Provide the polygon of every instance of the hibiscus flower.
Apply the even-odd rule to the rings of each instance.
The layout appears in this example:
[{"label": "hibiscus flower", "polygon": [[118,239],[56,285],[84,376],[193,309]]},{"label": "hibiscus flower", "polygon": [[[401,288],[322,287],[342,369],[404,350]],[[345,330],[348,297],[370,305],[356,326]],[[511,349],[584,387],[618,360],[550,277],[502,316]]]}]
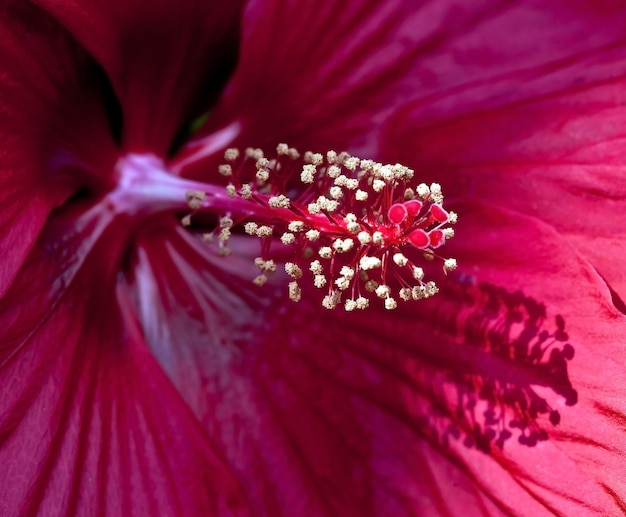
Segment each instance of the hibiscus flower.
[{"label": "hibiscus flower", "polygon": [[[626,186],[619,172],[626,68],[625,11],[619,2],[513,2],[489,0],[458,4],[450,0],[322,3],[252,0],[249,4],[185,1],[2,0],[0,11],[0,172],[0,238],[3,253],[0,280],[0,459],[4,468],[0,492],[0,510],[7,515],[587,515],[616,515],[626,510],[624,478],[624,351],[626,282],[618,258],[625,248],[618,217]],[[441,249],[460,262],[456,272],[424,267],[440,286],[436,296],[387,308],[380,302],[358,312],[322,307],[318,290],[301,282],[300,302],[288,300],[286,275],[277,274],[258,286],[260,241],[233,219],[265,217],[258,204],[245,213],[245,198],[228,196],[227,178],[219,172],[226,148],[261,148],[269,155],[284,141],[303,152],[336,150],[411,167],[417,180],[442,184],[448,210],[460,213],[455,237]],[[283,177],[284,194],[297,201],[307,193],[298,175]],[[263,252],[282,267],[291,258],[289,246],[275,243]],[[407,207],[383,214],[401,225],[410,214]],[[424,260],[416,237],[409,260]],[[207,227],[217,234],[216,242],[203,242]],[[226,247],[218,242],[222,229],[231,234]]]}]

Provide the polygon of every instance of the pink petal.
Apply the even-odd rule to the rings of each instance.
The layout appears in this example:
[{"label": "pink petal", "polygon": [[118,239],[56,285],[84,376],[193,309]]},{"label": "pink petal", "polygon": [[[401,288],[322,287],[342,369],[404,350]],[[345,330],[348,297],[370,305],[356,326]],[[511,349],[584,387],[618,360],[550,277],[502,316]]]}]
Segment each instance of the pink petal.
[{"label": "pink petal", "polygon": [[[498,2],[488,1],[471,2],[471,8],[450,0],[418,4],[409,0],[342,2],[335,0],[312,4],[271,0],[257,0],[249,3],[244,13],[242,43],[238,66],[223,96],[197,140],[190,142],[179,159],[187,174],[206,177],[214,171],[218,157],[211,155],[225,145],[249,146],[273,149],[279,141],[295,146],[301,151],[349,150],[367,157],[376,157],[379,147],[379,125],[391,113],[410,102],[431,78],[420,73],[421,58],[442,40],[452,39],[473,25],[477,17],[488,16]],[[229,142],[221,143],[228,134]]]},{"label": "pink petal", "polygon": [[482,514],[517,513],[525,515],[598,513],[617,514],[625,488],[620,472],[626,441],[617,423],[625,417],[620,401],[625,397],[622,340],[626,319],[611,307],[610,294],[600,278],[551,228],[533,219],[489,206],[461,205],[453,208],[464,214],[457,235],[446,248],[462,262],[462,273],[441,284],[442,292],[431,300],[402,306],[397,312],[348,313],[322,309],[311,287],[300,304],[287,303],[284,281],[280,290],[252,286],[254,249],[236,243],[234,255],[225,259],[183,232],[164,239],[162,231],[142,233],[133,278],[143,326],[156,356],[236,472],[254,508],[262,514],[277,516],[304,513],[319,515],[458,515],[471,508]]},{"label": "pink petal", "polygon": [[[621,216],[626,210],[626,182],[622,174],[626,111],[624,104],[624,83],[626,79],[626,11],[622,3],[605,1],[597,3],[550,2],[550,6],[524,3],[503,11],[497,18],[487,17],[457,40],[449,41],[440,51],[467,58],[452,62],[436,61],[441,68],[423,68],[436,78],[436,88],[421,90],[421,98],[389,120],[386,133],[387,156],[406,161],[417,170],[428,171],[429,179],[440,181],[448,195],[470,195],[504,205],[547,222],[594,265],[613,290],[615,305],[626,313],[626,275],[621,259],[626,253],[626,234]],[[590,36],[580,39],[581,32]],[[541,41],[540,51],[534,44]]]},{"label": "pink petal", "polygon": [[84,173],[80,175],[70,172],[79,165],[91,170],[95,164],[106,165],[111,148],[107,119],[101,107],[103,91],[94,79],[95,65],[89,58],[51,18],[26,2],[5,1],[0,14],[0,61],[3,77],[0,83],[0,195],[0,296],[6,291],[52,209],[61,203],[76,190],[102,180]]},{"label": "pink petal", "polygon": [[37,0],[37,3],[54,15],[95,58],[104,68],[121,103],[124,121],[123,142],[125,150],[139,152],[148,151],[164,155],[169,151],[178,132],[193,118],[212,107],[237,59],[238,27],[241,1],[222,2],[158,0],[146,4],[143,0],[110,1],[106,0],[63,0]]},{"label": "pink petal", "polygon": [[[3,512],[12,515],[136,515],[176,515],[221,516],[248,515],[247,502],[220,451],[207,438],[191,411],[154,360],[144,340],[126,282],[117,276],[127,223],[108,226],[106,232],[94,212],[78,234],[61,233],[63,225],[55,225],[46,232],[0,306],[0,379],[3,415],[0,425],[0,460],[4,468],[0,492]],[[65,242],[61,251],[57,243]]]}]

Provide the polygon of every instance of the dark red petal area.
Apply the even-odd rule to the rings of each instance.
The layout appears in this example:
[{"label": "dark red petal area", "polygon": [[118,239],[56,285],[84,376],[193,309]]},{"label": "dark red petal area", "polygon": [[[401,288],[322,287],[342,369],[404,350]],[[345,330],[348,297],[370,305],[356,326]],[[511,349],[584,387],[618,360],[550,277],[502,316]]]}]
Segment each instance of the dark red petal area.
[{"label": "dark red petal area", "polygon": [[147,515],[248,516],[247,503],[220,452],[208,440],[197,420],[154,359],[145,342],[127,285],[112,270],[120,256],[124,222],[103,235],[101,224],[108,221],[90,217],[77,235],[60,233],[60,227],[49,229],[34,249],[33,254],[0,305],[0,382],[2,398],[2,418],[0,422],[0,459],[3,469],[0,498],[3,515]]},{"label": "dark red petal area", "polygon": [[[619,424],[624,418],[624,350],[619,343],[626,330],[625,318],[611,307],[609,293],[600,278],[551,228],[535,220],[490,206],[460,205],[452,208],[464,215],[449,251],[461,261],[462,270],[441,283],[442,292],[428,301],[405,305],[393,312],[381,308],[359,314],[324,310],[313,299],[316,290],[305,287],[304,300],[298,304],[287,302],[284,281],[258,288],[247,283],[256,273],[249,263],[256,252],[245,239],[235,240],[233,256],[221,259],[207,246],[182,232],[165,240],[158,232],[142,234],[133,279],[143,325],[158,359],[232,465],[258,515],[278,516],[299,514],[357,516],[400,515],[459,515],[471,508],[484,515],[618,514],[626,488],[621,473],[626,447],[626,437]],[[492,221],[489,231],[481,231],[485,221]]]},{"label": "dark red petal area", "polygon": [[[626,184],[623,170],[626,154],[626,109],[624,105],[626,78],[626,6],[621,2],[557,2],[548,5],[526,1],[500,11],[498,16],[484,17],[474,27],[442,45],[432,65],[424,61],[422,74],[430,73],[435,80],[432,88],[421,89],[420,98],[388,120],[384,138],[387,157],[405,162],[417,170],[428,170],[434,180],[440,181],[447,195],[473,195],[536,217],[550,224],[596,267],[615,293],[615,305],[626,313],[626,276],[622,260],[626,253],[626,235],[622,218],[626,208]],[[443,53],[460,57],[455,60],[446,60]]]},{"label": "dark red petal area", "polygon": [[334,0],[321,3],[287,2],[276,0],[255,0],[248,4],[243,20],[241,53],[238,67],[223,97],[201,133],[204,137],[191,142],[181,157],[182,164],[209,156],[207,162],[191,164],[187,173],[198,177],[213,173],[216,157],[210,154],[230,144],[274,149],[277,143],[286,142],[302,151],[348,150],[369,158],[376,158],[379,148],[379,125],[388,115],[408,103],[430,85],[433,74],[421,73],[424,58],[442,42],[463,33],[475,24],[477,18],[489,15],[495,1],[477,1],[462,6],[453,1],[417,2],[410,0],[390,0],[383,3],[373,0],[350,2]]},{"label": "dark red petal area", "polygon": [[149,151],[163,156],[169,151],[177,134],[190,119],[211,108],[236,62],[239,33],[238,29],[241,1],[208,2],[203,0],[155,0],[147,4],[142,0],[111,1],[107,0],[37,0],[37,3],[53,14],[97,60],[104,68],[121,103],[124,121],[123,140],[125,150],[139,152]]},{"label": "dark red petal area", "polygon": [[0,8],[0,67],[2,74],[0,85],[0,247],[0,296],[5,292],[34,242],[51,209],[62,202],[78,188],[88,186],[100,180],[87,172],[80,174],[66,174],[78,165],[88,169],[110,162],[112,149],[107,120],[103,111],[100,86],[94,81],[95,67],[85,52],[76,45],[62,28],[47,15],[26,1],[5,1]]}]

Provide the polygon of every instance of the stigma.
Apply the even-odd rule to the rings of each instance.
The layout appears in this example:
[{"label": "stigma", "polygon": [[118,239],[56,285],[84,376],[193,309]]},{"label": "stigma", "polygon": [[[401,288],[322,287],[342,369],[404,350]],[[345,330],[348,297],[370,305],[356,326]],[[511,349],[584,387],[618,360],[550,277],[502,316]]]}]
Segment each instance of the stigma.
[{"label": "stigma", "polygon": [[[243,153],[234,148],[226,150],[219,172],[226,180],[225,193],[232,201],[232,210],[220,215],[218,224],[203,240],[217,244],[220,255],[228,255],[228,239],[233,231],[239,231],[260,240],[260,252],[255,261],[259,274],[250,280],[260,287],[279,269],[274,259],[288,250],[290,258],[282,268],[288,279],[286,296],[296,303],[303,298],[303,282],[309,282],[319,294],[320,303],[327,309],[342,307],[345,311],[363,310],[379,302],[386,310],[393,310],[401,303],[428,298],[439,291],[435,281],[425,279],[424,265],[438,260],[445,274],[457,268],[456,259],[442,256],[437,251],[455,234],[452,227],[458,216],[444,208],[442,188],[438,183],[425,184],[415,181],[413,170],[400,164],[385,164],[330,150],[324,154],[307,152],[303,155],[285,144],[279,144],[274,155],[268,158],[260,149],[247,148]],[[192,212],[182,220],[188,226],[195,212],[204,208],[206,195],[203,191],[188,191],[186,197]]]}]

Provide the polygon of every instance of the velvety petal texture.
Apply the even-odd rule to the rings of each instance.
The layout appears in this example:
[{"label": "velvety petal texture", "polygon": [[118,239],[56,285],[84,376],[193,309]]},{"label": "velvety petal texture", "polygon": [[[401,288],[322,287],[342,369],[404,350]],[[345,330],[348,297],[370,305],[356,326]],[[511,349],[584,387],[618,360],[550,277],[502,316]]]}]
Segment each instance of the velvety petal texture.
[{"label": "velvety petal texture", "polygon": [[499,9],[496,16],[485,17],[474,28],[451,40],[446,40],[438,51],[440,55],[455,56],[454,60],[420,61],[421,75],[432,75],[436,87],[421,89],[418,99],[386,121],[385,156],[411,164],[428,177],[443,183],[449,195],[487,199],[540,219],[551,225],[585,256],[611,286],[616,307],[625,313],[626,283],[621,257],[626,253],[626,240],[620,215],[626,208],[626,184],[621,169],[625,147],[626,123],[625,93],[626,75],[626,6],[620,2],[552,2],[548,5],[530,2]]},{"label": "velvety petal texture", "polygon": [[[11,289],[0,303],[0,375],[2,380],[2,419],[0,423],[0,460],[4,466],[3,481],[0,485],[0,507],[5,515],[249,515],[246,498],[222,457],[222,452],[212,445],[192,412],[155,361],[145,341],[127,283],[123,279],[115,280],[126,240],[127,221],[111,218],[101,206],[80,216],[74,213],[59,216],[45,231]],[[65,228],[80,228],[64,233]]]},{"label": "velvety petal texture", "polygon": [[122,144],[127,151],[149,152],[164,155],[171,150],[175,138],[191,121],[213,107],[224,84],[236,63],[239,40],[238,27],[241,1],[163,0],[152,1],[148,4],[141,0],[63,0],[36,0],[39,4],[57,18],[96,59],[106,71],[120,104],[123,115]]},{"label": "velvety petal texture", "polygon": [[[65,31],[48,16],[27,2],[3,1],[0,7],[0,62],[2,66],[2,79],[0,83],[0,240],[0,296],[6,291],[52,209],[81,187],[99,181],[93,165],[106,166],[111,148],[107,120],[98,83],[98,68],[82,48],[76,45]],[[90,170],[79,180],[69,172],[77,166]]]},{"label": "velvety petal texture", "polygon": [[[0,134],[9,141],[0,164],[0,244],[14,250],[0,268],[0,460],[7,480],[0,484],[0,513],[11,515],[359,516],[477,516],[619,515],[626,511],[626,486],[622,475],[626,449],[625,316],[620,310],[621,270],[617,265],[621,230],[615,216],[623,200],[619,169],[625,34],[622,2],[452,1],[326,2],[316,5],[293,1],[252,0],[245,6],[222,2],[36,0],[43,11],[26,2],[4,2],[0,11],[0,59],[8,79],[0,82]],[[161,196],[163,186],[127,183],[118,156],[132,150],[171,159],[158,166],[216,183],[215,165],[228,145],[275,147],[279,141],[314,151],[343,150],[411,165],[420,181],[440,180],[460,218],[455,238],[441,250],[459,260],[459,271],[437,277],[441,291],[436,297],[387,312],[380,304],[361,314],[322,309],[319,290],[303,285],[303,300],[297,304],[286,300],[286,275],[279,271],[263,288],[253,284],[260,242],[237,230],[231,238],[229,257],[180,224],[179,206],[158,209],[131,201]],[[211,109],[207,122],[185,146],[193,118]],[[279,267],[289,258],[288,247],[277,244]]]}]

